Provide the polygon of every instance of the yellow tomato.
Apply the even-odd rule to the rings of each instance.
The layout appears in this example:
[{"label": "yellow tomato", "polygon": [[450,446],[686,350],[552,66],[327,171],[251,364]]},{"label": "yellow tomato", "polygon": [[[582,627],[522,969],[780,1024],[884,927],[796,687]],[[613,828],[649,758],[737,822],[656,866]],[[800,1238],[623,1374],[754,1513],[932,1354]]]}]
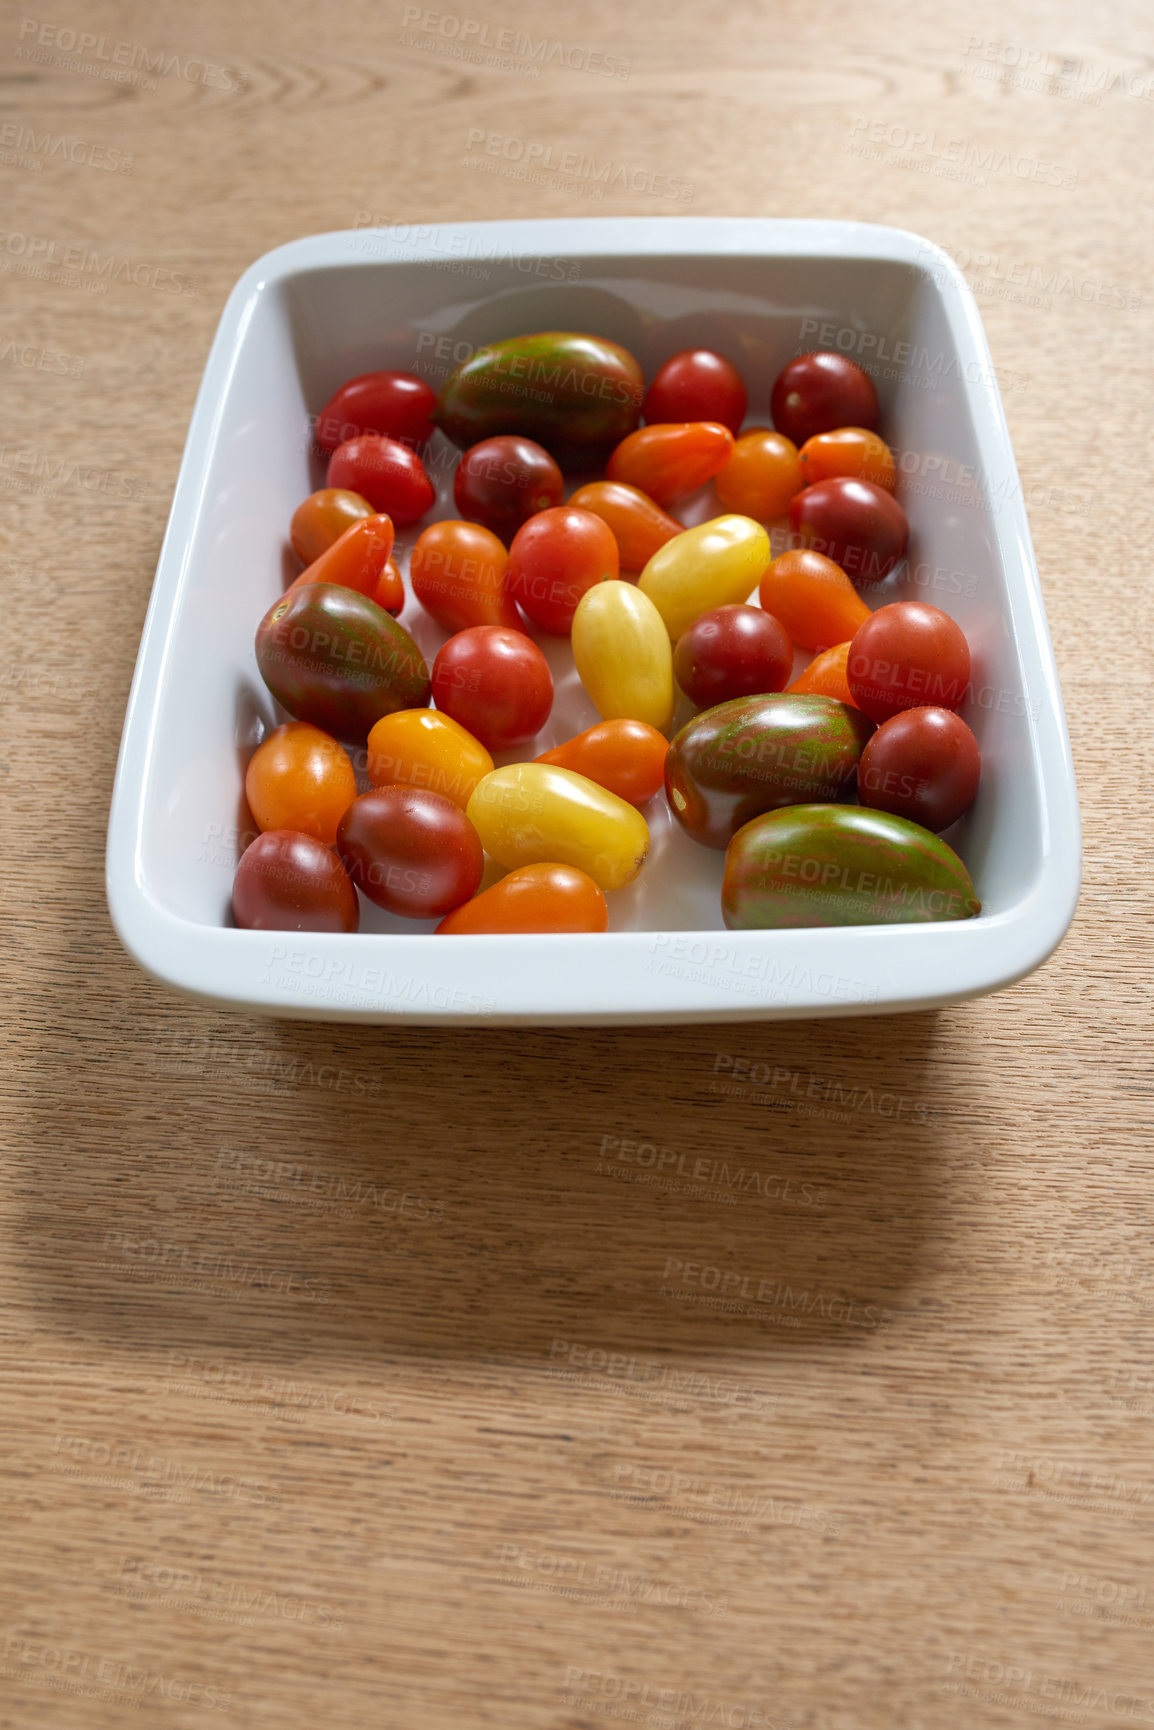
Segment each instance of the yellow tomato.
[{"label": "yellow tomato", "polygon": [[441,712],[425,708],[397,711],[378,720],[369,732],[367,746],[367,774],[374,787],[400,783],[433,790],[465,809],[478,782],[493,770],[493,759],[485,747],[458,722]]},{"label": "yellow tomato", "polygon": [[616,579],[599,582],[581,597],[572,624],[572,648],[577,671],[585,688],[602,718],[640,720],[659,730],[666,728],[673,715],[674,691],[671,642],[661,615],[654,603],[633,584]]},{"label": "yellow tomato", "polygon": [[670,540],[651,557],[639,579],[640,590],[651,599],[664,619],[670,638],[675,641],[698,616],[717,607],[745,602],[764,574],[771,557],[769,537],[765,528],[750,517],[733,514],[717,517]]},{"label": "yellow tomato", "polygon": [[622,887],[636,878],[648,853],[649,831],[637,808],[576,772],[536,762],[518,762],[495,770],[479,782],[465,810],[486,852],[511,869],[534,863],[561,863],[585,871],[604,891]]}]

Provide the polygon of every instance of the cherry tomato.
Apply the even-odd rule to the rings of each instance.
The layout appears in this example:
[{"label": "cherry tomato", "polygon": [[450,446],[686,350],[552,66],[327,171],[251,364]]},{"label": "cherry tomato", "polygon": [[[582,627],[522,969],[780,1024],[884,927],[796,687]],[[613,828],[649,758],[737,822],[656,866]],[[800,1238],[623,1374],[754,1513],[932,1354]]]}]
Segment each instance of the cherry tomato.
[{"label": "cherry tomato", "polygon": [[252,755],[246,772],[245,795],[253,817],[261,831],[290,830],[304,833],[330,846],[335,842],[339,820],[356,796],[356,782],[352,764],[344,748],[331,735],[310,723],[294,720],[273,730]]},{"label": "cherry tomato", "polygon": [[675,698],[670,637],[657,605],[637,586],[616,578],[596,585],[583,596],[572,621],[572,656],[579,677],[599,714],[605,719],[629,718],[663,730],[672,719]]},{"label": "cherry tomato", "polygon": [[846,669],[851,642],[847,641],[822,651],[787,688],[790,693],[828,696],[851,707],[857,707],[847,680]]},{"label": "cherry tomato", "polygon": [[369,732],[367,748],[367,775],[374,786],[402,783],[431,789],[464,808],[477,782],[495,766],[487,749],[448,714],[428,709],[401,710],[378,721]]},{"label": "cherry tomato", "polygon": [[405,599],[403,580],[394,559],[391,555],[383,566],[371,597],[380,606],[395,617],[403,610]]},{"label": "cherry tomato", "polygon": [[674,673],[683,691],[698,708],[709,708],[733,698],[781,692],[789,680],[795,651],[786,631],[775,617],[757,607],[733,603],[701,614],[678,639],[674,655]]},{"label": "cherry tomato", "polygon": [[804,485],[811,485],[827,479],[841,477],[867,481],[893,494],[896,486],[896,466],[890,449],[877,433],[858,427],[847,426],[815,435],[806,441],[798,455]]},{"label": "cherry tomato", "polygon": [[702,421],[648,425],[630,434],[613,450],[606,468],[606,478],[634,486],[664,508],[690,496],[720,471],[731,455],[735,443],[729,428],[717,422]]},{"label": "cherry tomato", "polygon": [[643,417],[647,424],[702,421],[721,423],[736,436],[747,409],[747,391],[739,370],[722,355],[706,349],[681,350],[663,364],[650,385],[643,404]]},{"label": "cherry tomato", "polygon": [[920,707],[903,711],[882,722],[863,750],[858,772],[858,798],[862,805],[905,817],[937,833],[948,827],[969,808],[976,796],[980,775],[980,752],[975,736],[965,722],[948,708]]},{"label": "cherry tomato", "polygon": [[386,514],[376,514],[358,519],[289,585],[293,589],[317,583],[334,584],[374,598],[394,543],[394,524]]},{"label": "cherry tomato", "polygon": [[849,426],[875,431],[878,425],[879,409],[876,387],[870,375],[855,362],[840,353],[817,350],[789,361],[773,384],[770,406],[775,428],[801,446],[814,435]]},{"label": "cherry tomato", "polygon": [[378,371],[354,377],[340,387],[316,419],[315,442],[324,451],[332,453],[345,441],[366,433],[380,435],[412,445],[424,443],[432,436],[431,416],[437,401],[436,394],[426,381],[412,374],[394,371]]},{"label": "cherry tomato", "polygon": [[644,722],[626,718],[617,718],[601,722],[537,757],[536,761],[567,769],[585,777],[632,804],[641,805],[656,794],[664,785],[664,765],[669,743],[665,735]]},{"label": "cherry tomato", "polygon": [[375,434],[363,434],[342,442],[330,458],[327,475],[328,487],[351,489],[367,499],[375,511],[389,514],[397,527],[407,526],[427,512],[435,502],[435,490],[417,453],[395,440]]},{"label": "cherry tomato", "polygon": [[779,619],[795,646],[819,651],[848,640],[872,614],[840,566],[822,554],[807,550],[791,550],[771,562],[760,583],[759,596],[761,607]]},{"label": "cherry tomato", "polygon": [[852,639],[847,666],[848,682],[858,708],[879,724],[899,712],[932,704],[954,711],[965,698],[970,675],[970,652],[964,633],[954,620],[938,609],[923,602],[898,602],[881,607],[862,624]]},{"label": "cherry tomato", "polygon": [[542,863],[523,866],[508,873],[504,878],[451,913],[438,926],[435,934],[458,935],[476,934],[589,933],[605,932],[608,925],[608,908],[603,891],[584,871],[562,864]]},{"label": "cherry tomato", "polygon": [[618,578],[619,558],[616,540],[607,524],[592,512],[566,505],[539,512],[519,529],[510,547],[506,583],[508,593],[530,620],[541,629],[560,635],[569,634],[576,608],[583,595],[599,581]]},{"label": "cherry tomato", "polygon": [[461,516],[478,522],[505,541],[511,540],[523,524],[539,512],[562,504],[564,484],[560,468],[545,449],[530,439],[512,435],[500,435],[481,441],[462,454],[454,479],[454,499]]},{"label": "cherry tomato", "polygon": [[336,488],[323,488],[310,495],[297,509],[291,521],[290,538],[294,552],[305,566],[310,565],[359,519],[373,515],[373,507],[356,492]]},{"label": "cherry tomato", "polygon": [[499,625],[509,629],[521,629],[522,622],[504,584],[509,555],[498,537],[482,525],[449,519],[431,525],[422,532],[413,549],[410,562],[410,577],[414,595],[441,628],[452,633],[480,625]]},{"label": "cherry tomato", "polygon": [[347,811],[339,827],[337,846],[351,879],[368,898],[392,913],[413,918],[439,918],[473,896],[482,877],[484,858],[478,834],[460,806],[434,791],[402,785],[387,785],[361,795]]},{"label": "cherry tomato", "polygon": [[533,737],[547,721],[553,702],[553,682],[547,661],[538,646],[521,631],[494,626],[478,626],[460,632],[450,638],[437,655],[432,672],[433,697],[438,709],[452,717],[489,751],[502,750]]},{"label": "cherry tomato", "polygon": [[790,439],[772,430],[757,428],[743,434],[736,442],[728,461],[715,477],[715,487],[720,501],[727,510],[750,516],[764,522],[785,514],[793,497],[805,486],[796,447]]},{"label": "cherry tomato", "polygon": [[582,775],[552,765],[518,761],[495,770],[478,784],[466,810],[489,855],[510,868],[539,863],[563,863],[585,871],[605,891],[623,887],[636,878],[648,854],[649,829],[638,809]]},{"label": "cherry tomato", "polygon": [[332,933],[353,933],[359,926],[359,907],[355,888],[335,851],[313,836],[291,830],[270,830],[259,835],[245,851],[237,868],[232,891],[232,910],[237,925],[242,929]]},{"label": "cherry tomato", "polygon": [[639,578],[639,589],[652,600],[664,620],[670,637],[673,642],[703,613],[717,607],[745,601],[770,563],[770,543],[766,528],[747,516],[732,514],[713,518],[684,532],[657,551]]},{"label": "cherry tomato", "polygon": [[906,551],[910,526],[901,506],[890,493],[866,480],[839,477],[821,481],[796,495],[789,508],[790,526],[804,544],[837,562],[853,581],[866,584],[878,581],[890,571]]},{"label": "cherry tomato", "polygon": [[568,502],[571,507],[589,510],[607,523],[618,545],[620,566],[623,571],[639,573],[658,549],[683,530],[683,525],[671,517],[636,487],[613,481],[596,481],[585,485],[573,493]]}]

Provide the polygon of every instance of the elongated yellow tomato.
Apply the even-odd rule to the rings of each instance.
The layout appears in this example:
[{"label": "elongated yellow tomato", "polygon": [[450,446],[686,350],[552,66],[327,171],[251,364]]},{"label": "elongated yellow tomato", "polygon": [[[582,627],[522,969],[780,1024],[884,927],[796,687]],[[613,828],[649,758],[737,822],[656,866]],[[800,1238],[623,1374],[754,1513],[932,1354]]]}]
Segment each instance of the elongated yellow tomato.
[{"label": "elongated yellow tomato", "polygon": [[635,719],[663,731],[668,725],[673,714],[674,692],[671,642],[662,617],[655,604],[632,583],[616,579],[601,581],[582,596],[572,623],[572,648],[577,671],[602,719]]},{"label": "elongated yellow tomato", "polygon": [[730,513],[683,532],[660,548],[650,559],[639,579],[639,587],[654,603],[665,622],[670,638],[674,641],[703,613],[720,606],[743,603],[762,578],[771,558],[769,535],[764,527],[749,517]]},{"label": "elongated yellow tomato", "polygon": [[448,715],[428,709],[398,711],[381,719],[370,730],[367,745],[367,774],[374,788],[399,783],[426,788],[445,796],[464,809],[479,780],[493,770],[493,759],[485,747],[468,731]]},{"label": "elongated yellow tomato", "polygon": [[520,762],[496,769],[479,782],[465,810],[486,852],[511,869],[534,863],[560,863],[581,869],[605,891],[623,887],[637,876],[648,853],[649,833],[644,819],[635,807],[585,777],[569,770],[535,762]]}]

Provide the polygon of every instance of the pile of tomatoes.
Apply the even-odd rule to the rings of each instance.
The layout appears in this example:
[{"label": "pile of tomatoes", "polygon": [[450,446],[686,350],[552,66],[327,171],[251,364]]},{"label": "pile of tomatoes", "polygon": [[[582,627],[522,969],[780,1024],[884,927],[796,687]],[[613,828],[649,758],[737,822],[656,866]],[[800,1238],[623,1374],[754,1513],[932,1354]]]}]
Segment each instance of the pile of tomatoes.
[{"label": "pile of tomatoes", "polygon": [[[559,405],[554,426],[537,411],[534,437],[508,430],[517,392],[500,396],[483,365],[439,398],[422,378],[396,371],[361,375],[344,385],[316,418],[315,442],[328,456],[327,484],[296,510],[289,533],[303,570],[257,630],[257,661],[266,684],[293,719],[272,731],[250,758],[244,788],[258,834],[243,854],[234,879],[232,913],[241,928],[354,932],[362,895],[394,914],[439,922],[438,933],[606,931],[607,897],[635,880],[649,851],[644,807],[666,789],[674,816],[704,845],[726,845],[689,822],[684,798],[669,795],[670,728],[679,689],[700,712],[778,696],[811,700],[816,742],[833,706],[852,709],[868,739],[855,762],[857,802],[940,833],[973,802],[980,768],[977,741],[956,712],[969,689],[969,646],[955,621],[925,603],[894,602],[871,612],[859,589],[882,580],[906,553],[908,529],[870,375],[845,356],[820,352],[794,358],[773,384],[770,425],[746,428],[747,388],[730,360],[704,349],[673,355],[642,392],[640,369],[625,351],[594,337],[550,332],[500,345],[504,362],[548,345],[599,381],[607,412],[579,423]],[[553,676],[532,631],[570,638],[576,670],[601,722],[532,760],[494,762],[534,740],[553,709]],[[463,447],[452,481],[457,518],[425,526],[411,547],[407,587],[393,553],[395,530],[418,524],[436,502],[426,463],[437,424]],[[399,620],[409,592],[446,635],[430,667]],[[722,512],[690,529],[671,513],[711,483]],[[788,518],[792,548],[773,559],[766,525]],[[582,481],[566,500],[565,467]],[[794,680],[795,651],[813,656]]]}]

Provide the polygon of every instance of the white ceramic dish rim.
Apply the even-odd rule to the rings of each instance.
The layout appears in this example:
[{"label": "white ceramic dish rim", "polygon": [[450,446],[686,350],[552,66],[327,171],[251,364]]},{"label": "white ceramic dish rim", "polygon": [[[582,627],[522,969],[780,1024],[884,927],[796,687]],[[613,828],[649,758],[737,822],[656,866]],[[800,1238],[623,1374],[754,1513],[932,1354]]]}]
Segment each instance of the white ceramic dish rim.
[{"label": "white ceramic dish rim", "polygon": [[406,243],[406,263],[437,263],[460,240],[541,256],[837,256],[902,263],[934,276],[964,368],[964,388],[988,470],[1014,480],[994,528],[1006,571],[1040,796],[1040,868],[1029,891],[1008,911],[960,923],[779,932],[622,932],[601,936],[435,938],[427,934],[324,936],[218,930],[179,917],[149,896],[143,865],[144,797],[166,664],[175,647],[173,628],[231,372],[262,293],[287,277],[328,267],[381,268],[379,261],[354,264],[349,230],[296,240],[259,258],[238,281],[224,308],[197,398],[154,583],[126,715],[107,838],[107,895],[113,923],[123,945],[146,973],[207,1003],[258,1013],[312,1019],[462,1025],[663,1023],[857,1014],[936,1007],[1005,987],[1040,965],[1060,942],[1074,914],[1080,882],[1080,827],[1071,753],[1047,622],[1006,420],[976,302],[950,256],[913,232],[841,221],[676,217],[508,221],[430,226],[424,244]]}]

